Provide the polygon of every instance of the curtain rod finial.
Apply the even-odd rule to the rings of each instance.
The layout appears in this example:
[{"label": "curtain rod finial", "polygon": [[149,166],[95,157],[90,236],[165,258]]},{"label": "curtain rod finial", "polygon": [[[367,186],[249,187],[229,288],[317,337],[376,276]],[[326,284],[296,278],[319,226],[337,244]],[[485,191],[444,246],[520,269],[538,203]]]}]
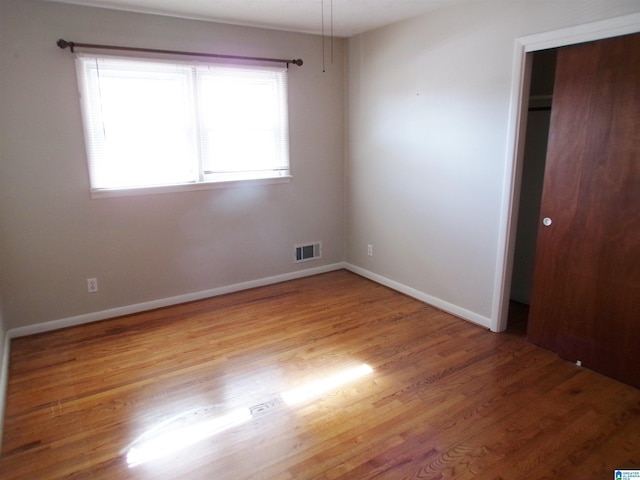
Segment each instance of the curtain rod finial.
[{"label": "curtain rod finial", "polygon": [[296,59],[291,62],[298,66],[302,66],[303,64],[303,60],[301,59]]},{"label": "curtain rod finial", "polygon": [[62,49],[69,47],[72,53],[74,50],[74,46],[75,46],[74,42],[69,42],[63,39],[59,39],[57,42],[57,45]]}]

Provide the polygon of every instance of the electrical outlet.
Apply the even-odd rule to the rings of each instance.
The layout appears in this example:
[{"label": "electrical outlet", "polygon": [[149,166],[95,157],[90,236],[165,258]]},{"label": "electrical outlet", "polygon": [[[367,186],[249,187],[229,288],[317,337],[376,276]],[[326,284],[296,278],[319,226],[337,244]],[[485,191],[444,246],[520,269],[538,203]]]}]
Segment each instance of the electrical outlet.
[{"label": "electrical outlet", "polygon": [[88,278],[87,281],[87,290],[89,293],[93,293],[98,292],[98,285],[97,278]]},{"label": "electrical outlet", "polygon": [[367,255],[369,256],[373,256],[373,245],[369,244],[367,246]]}]

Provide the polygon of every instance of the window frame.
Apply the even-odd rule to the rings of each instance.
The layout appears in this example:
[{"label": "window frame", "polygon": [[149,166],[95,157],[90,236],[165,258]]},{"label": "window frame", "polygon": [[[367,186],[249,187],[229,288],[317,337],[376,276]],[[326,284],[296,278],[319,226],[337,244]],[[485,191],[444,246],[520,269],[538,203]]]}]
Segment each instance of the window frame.
[{"label": "window frame", "polygon": [[[91,198],[115,197],[205,190],[234,187],[289,183],[292,179],[289,136],[289,117],[287,67],[278,68],[259,64],[251,64],[222,61],[209,61],[182,59],[117,55],[77,53],[75,57],[76,71],[81,106],[86,158],[90,185]],[[94,187],[93,163],[97,161],[92,157],[96,141],[91,139],[91,130],[96,128],[96,124],[91,125],[91,107],[86,94],[89,81],[85,76],[83,63],[93,59],[106,59],[180,65],[193,70],[194,79],[198,68],[246,69],[250,72],[262,71],[281,72],[284,76],[277,95],[283,107],[279,109],[280,128],[283,129],[278,136],[284,138],[280,149],[283,156],[277,161],[281,164],[279,169],[268,168],[242,175],[242,170],[236,170],[219,178],[213,178],[204,171],[207,163],[202,153],[203,146],[202,141],[203,121],[199,114],[198,93],[191,96],[188,108],[194,115],[192,120],[196,126],[197,156],[194,165],[198,165],[194,181],[128,186]],[[190,88],[197,88],[195,79]],[[255,173],[262,172],[262,176]],[[263,172],[269,172],[266,176]],[[189,160],[190,164],[194,159]]]}]

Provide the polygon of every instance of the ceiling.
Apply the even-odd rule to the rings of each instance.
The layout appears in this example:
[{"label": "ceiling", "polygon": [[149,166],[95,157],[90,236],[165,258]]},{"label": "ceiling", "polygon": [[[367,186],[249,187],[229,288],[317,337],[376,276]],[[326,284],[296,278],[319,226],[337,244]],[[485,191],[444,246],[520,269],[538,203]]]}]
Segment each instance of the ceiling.
[{"label": "ceiling", "polygon": [[424,14],[443,5],[461,1],[462,0],[47,0],[59,2],[187,18],[308,33],[322,34],[324,17],[324,34],[339,37],[348,37],[402,20]]}]

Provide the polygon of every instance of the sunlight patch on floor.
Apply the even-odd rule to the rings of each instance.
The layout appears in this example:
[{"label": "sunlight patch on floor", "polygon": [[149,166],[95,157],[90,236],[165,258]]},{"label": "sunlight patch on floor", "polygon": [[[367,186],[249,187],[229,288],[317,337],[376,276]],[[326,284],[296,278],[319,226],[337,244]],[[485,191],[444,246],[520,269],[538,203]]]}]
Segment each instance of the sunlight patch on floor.
[{"label": "sunlight patch on floor", "polygon": [[[231,428],[249,421],[253,418],[252,410],[259,411],[261,409],[249,408],[237,408],[228,413],[205,420],[192,421],[194,417],[202,416],[209,409],[195,409],[180,414],[161,423],[141,436],[126,449],[126,461],[130,468],[143,464],[156,459],[165,458]],[[355,381],[373,372],[372,368],[367,363],[356,367],[345,369],[328,376],[320,378],[294,389],[281,393],[275,404],[283,402],[289,406],[297,405],[317,399],[328,392]]]}]

